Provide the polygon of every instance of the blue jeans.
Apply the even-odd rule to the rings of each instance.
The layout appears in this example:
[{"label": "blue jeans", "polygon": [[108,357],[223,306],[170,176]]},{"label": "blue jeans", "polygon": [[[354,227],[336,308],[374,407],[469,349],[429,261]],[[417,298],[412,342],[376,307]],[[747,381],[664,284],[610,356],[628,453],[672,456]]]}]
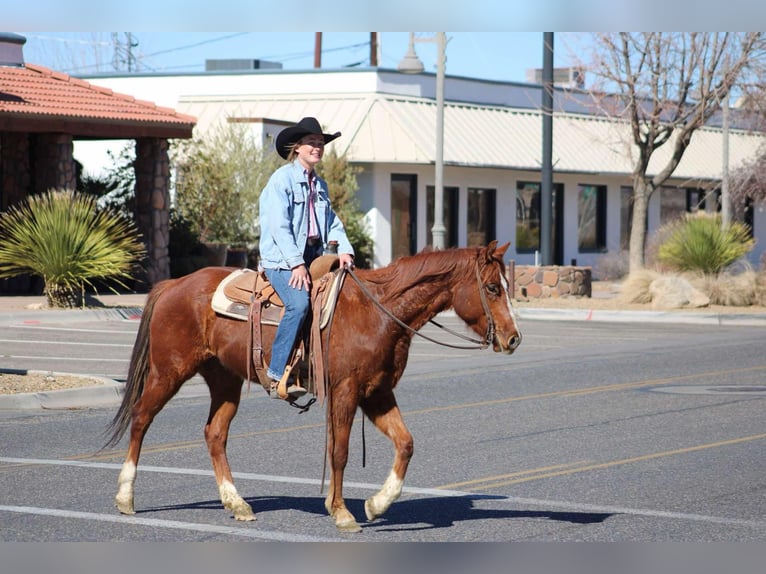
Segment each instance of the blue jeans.
[{"label": "blue jeans", "polygon": [[293,348],[299,335],[301,328],[310,308],[310,300],[308,291],[293,288],[288,284],[292,271],[284,269],[265,269],[266,276],[285,305],[285,312],[279,324],[271,350],[271,358],[267,372],[268,377],[279,381],[283,374]]}]

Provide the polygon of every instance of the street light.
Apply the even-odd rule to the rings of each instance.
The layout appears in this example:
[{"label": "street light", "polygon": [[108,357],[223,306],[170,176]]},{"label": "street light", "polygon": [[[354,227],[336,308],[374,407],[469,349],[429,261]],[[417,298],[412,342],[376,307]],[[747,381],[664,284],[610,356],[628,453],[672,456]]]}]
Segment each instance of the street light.
[{"label": "street light", "polygon": [[433,38],[417,38],[411,31],[410,36],[408,51],[396,69],[403,73],[423,73],[424,65],[415,52],[414,45],[415,41],[426,42],[436,42],[437,49],[436,103],[437,107],[436,130],[435,177],[434,210],[434,221],[432,229],[433,248],[438,249],[444,249],[446,245],[445,237],[446,233],[443,214],[444,199],[443,180],[444,123],[444,97],[446,46],[446,37],[444,32],[437,32]]}]

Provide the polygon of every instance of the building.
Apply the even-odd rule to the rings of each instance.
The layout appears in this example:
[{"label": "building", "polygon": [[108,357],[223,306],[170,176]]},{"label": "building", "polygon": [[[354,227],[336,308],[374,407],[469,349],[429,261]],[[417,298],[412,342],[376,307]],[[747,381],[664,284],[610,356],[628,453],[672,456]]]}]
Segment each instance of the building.
[{"label": "building", "polygon": [[[84,81],[34,64],[25,64],[23,56],[24,36],[0,32],[0,212],[31,194],[44,192],[50,189],[76,189],[78,165],[74,156],[74,142],[126,139],[135,146],[137,160],[135,164],[137,209],[136,222],[147,248],[146,281],[151,284],[169,277],[168,232],[170,166],[167,152],[169,139],[190,138],[195,122],[194,118]],[[26,292],[29,288],[30,278],[0,280],[0,292]]]},{"label": "building", "polygon": [[[375,242],[375,266],[384,266],[398,256],[413,253],[429,244],[433,214],[436,113],[434,73],[407,75],[386,68],[292,71],[273,70],[221,71],[171,75],[137,74],[88,77],[89,82],[160,104],[197,118],[196,130],[203,132],[223,122],[245,122],[267,147],[279,130],[305,116],[316,116],[327,128],[344,134],[331,145],[364,170],[358,177],[360,205],[366,213]],[[521,265],[538,263],[542,140],[541,85],[497,82],[447,76],[445,85],[444,200],[447,246],[474,245],[492,239],[513,243],[507,255]],[[557,90],[554,99],[553,140],[554,197],[552,254],[554,264],[593,265],[601,255],[626,249],[630,222],[630,176],[635,150],[628,141],[628,125],[593,112],[585,92]],[[715,210],[722,171],[722,130],[713,126],[698,131],[673,177],[649,204],[649,232],[686,211]],[[730,171],[754,157],[766,138],[766,133],[735,128],[730,129],[729,145]],[[758,243],[750,258],[757,265],[766,245],[766,206],[757,206],[749,216]],[[75,150],[84,165],[97,165],[104,148],[78,142]],[[663,165],[670,146],[657,151],[651,166]]]}]

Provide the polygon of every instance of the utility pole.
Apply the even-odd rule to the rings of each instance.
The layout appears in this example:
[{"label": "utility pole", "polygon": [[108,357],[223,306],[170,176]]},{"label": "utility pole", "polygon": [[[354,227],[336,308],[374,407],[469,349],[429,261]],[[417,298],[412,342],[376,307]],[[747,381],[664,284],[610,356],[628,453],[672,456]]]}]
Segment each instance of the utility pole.
[{"label": "utility pole", "polygon": [[314,68],[318,69],[321,68],[322,39],[322,32],[316,32],[315,35],[314,60]]},{"label": "utility pole", "polygon": [[377,32],[370,32],[370,67],[378,67],[378,39]]},{"label": "utility pole", "polygon": [[721,193],[721,224],[723,229],[729,226],[731,221],[731,205],[729,189],[729,93],[727,92],[722,108],[722,170]]},{"label": "utility pole", "polygon": [[542,163],[540,240],[541,260],[542,265],[552,265],[552,248],[551,244],[552,232],[552,200],[553,196],[552,169],[552,130],[553,108],[553,54],[554,32],[544,32],[543,37],[543,84],[542,103],[543,121],[542,146]]}]

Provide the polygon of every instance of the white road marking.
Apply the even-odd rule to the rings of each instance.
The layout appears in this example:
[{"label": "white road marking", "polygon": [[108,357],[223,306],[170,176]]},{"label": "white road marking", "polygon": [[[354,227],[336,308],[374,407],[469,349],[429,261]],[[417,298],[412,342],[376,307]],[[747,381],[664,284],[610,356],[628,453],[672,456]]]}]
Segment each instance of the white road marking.
[{"label": "white road marking", "polygon": [[5,343],[15,343],[28,344],[32,343],[37,344],[68,345],[94,347],[120,347],[131,348],[133,344],[121,344],[105,343],[85,342],[63,341],[30,340],[16,339],[0,339],[0,342]]},{"label": "white road marking", "polygon": [[159,519],[145,518],[112,514],[105,514],[64,510],[38,507],[0,505],[0,512],[7,512],[64,518],[124,524],[130,524],[155,528],[173,529],[208,533],[231,535],[264,540],[294,542],[336,542],[344,539],[339,538],[325,538],[246,528],[234,527]]},{"label": "white road marking", "polygon": [[[766,521],[742,519],[648,509],[640,509],[617,506],[588,504],[565,501],[481,494],[464,491],[411,487],[403,486],[402,493],[444,497],[463,497],[467,496],[515,505],[538,506],[549,508],[559,508],[594,513],[619,514],[637,516],[642,516],[753,528],[766,530]],[[106,469],[119,471],[123,464],[47,459],[33,459],[6,457],[0,457],[0,463],[48,465]],[[239,480],[258,480],[268,482],[315,485],[321,485],[321,481],[316,479],[236,472],[232,476]],[[138,472],[152,472],[204,476],[214,476],[212,470],[138,465]],[[376,491],[380,489],[380,484],[345,482],[344,487]],[[94,514],[93,516],[106,516],[116,521],[115,516]],[[4,507],[0,506],[0,510],[17,507]]]}]

